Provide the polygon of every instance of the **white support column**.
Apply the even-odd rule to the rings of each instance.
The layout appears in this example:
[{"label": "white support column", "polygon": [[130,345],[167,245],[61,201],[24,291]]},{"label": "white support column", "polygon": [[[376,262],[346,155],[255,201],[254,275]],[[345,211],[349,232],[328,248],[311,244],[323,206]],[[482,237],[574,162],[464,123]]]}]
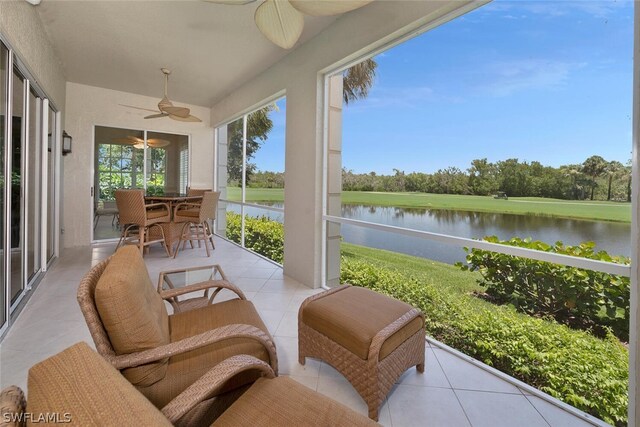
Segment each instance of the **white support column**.
[{"label": "white support column", "polygon": [[[328,85],[327,150],[327,202],[326,215],[341,216],[342,168],[342,118],[343,96],[343,78],[341,73],[328,78]],[[326,226],[326,285],[331,287],[340,285],[340,263],[341,225],[336,223],[328,222]]]},{"label": "white support column", "polygon": [[640,426],[640,394],[638,388],[640,381],[640,346],[638,330],[638,322],[640,318],[640,295],[638,283],[640,279],[640,266],[638,262],[640,255],[640,202],[639,198],[640,192],[640,93],[640,9],[636,5],[634,13],[634,65],[633,69],[632,140],[633,147],[632,162],[632,189],[631,264],[630,322],[629,365],[629,393],[628,426]]},{"label": "white support column", "polygon": [[291,83],[287,90],[286,133],[285,179],[284,258],[284,274],[289,276],[312,288],[319,288],[322,284],[322,213],[322,182],[323,134],[322,130],[323,116],[323,97],[324,85],[320,76],[314,73],[300,76]]}]

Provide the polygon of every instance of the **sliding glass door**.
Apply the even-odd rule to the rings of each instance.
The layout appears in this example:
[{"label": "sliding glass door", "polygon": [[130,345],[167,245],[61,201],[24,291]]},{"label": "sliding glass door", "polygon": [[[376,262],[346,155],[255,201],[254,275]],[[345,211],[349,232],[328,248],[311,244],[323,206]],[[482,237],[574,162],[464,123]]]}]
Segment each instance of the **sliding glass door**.
[{"label": "sliding glass door", "polygon": [[114,193],[117,188],[144,188],[147,194],[154,195],[174,193],[185,193],[189,176],[189,137],[184,135],[100,126],[96,126],[94,134],[94,172],[93,213],[93,240],[114,239],[120,237],[120,227]]},{"label": "sliding glass door", "polygon": [[8,316],[8,309],[7,292],[5,292],[5,288],[7,281],[7,271],[5,245],[6,240],[5,236],[6,228],[5,203],[5,169],[7,156],[5,130],[6,132],[7,103],[8,105],[7,89],[8,75],[7,71],[8,65],[8,49],[0,42],[0,255],[0,330],[6,325]]},{"label": "sliding glass door", "polygon": [[[25,302],[31,288],[39,281],[46,262],[52,260],[56,253],[57,237],[57,171],[59,154],[56,150],[59,131],[58,115],[43,95],[39,87],[30,80],[28,71],[10,49],[0,42],[0,256],[0,337],[10,325],[18,308]],[[42,140],[49,133],[48,141]]]},{"label": "sliding glass door", "polygon": [[10,300],[13,305],[21,296],[25,286],[22,276],[22,269],[24,238],[24,229],[22,220],[24,215],[22,203],[23,187],[24,178],[22,160],[24,150],[25,118],[23,114],[24,110],[24,79],[14,68],[13,73],[12,102],[12,119],[10,148],[11,162],[10,184],[11,188],[10,207],[10,264],[11,272]]},{"label": "sliding glass door", "polygon": [[25,152],[27,173],[25,177],[25,183],[26,195],[24,199],[26,203],[25,208],[26,238],[26,269],[25,273],[27,282],[31,282],[41,270],[41,235],[40,231],[41,213],[41,197],[42,175],[41,157],[42,113],[42,101],[33,90],[29,90],[28,99],[28,141]]}]

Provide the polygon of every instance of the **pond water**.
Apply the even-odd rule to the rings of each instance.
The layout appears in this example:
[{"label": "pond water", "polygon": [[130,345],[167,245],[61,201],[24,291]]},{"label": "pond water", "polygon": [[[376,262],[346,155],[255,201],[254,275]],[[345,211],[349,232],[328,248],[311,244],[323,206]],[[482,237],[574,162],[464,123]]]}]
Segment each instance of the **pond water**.
[{"label": "pond water", "polygon": [[[573,245],[588,241],[596,242],[596,250],[604,250],[613,255],[630,256],[630,224],[601,221],[591,221],[535,216],[442,210],[414,209],[352,205],[342,205],[342,216],[347,218],[467,238],[480,238],[494,234],[503,240],[516,236],[523,238],[529,237],[552,244],[559,240],[567,244]],[[465,259],[464,249],[455,246],[349,225],[342,225],[341,233],[345,242],[422,257],[451,264]],[[265,215],[270,212],[259,209],[247,208],[246,213],[253,216]],[[282,214],[270,213],[271,218],[282,221]],[[273,207],[282,207],[282,204],[274,204]]]}]

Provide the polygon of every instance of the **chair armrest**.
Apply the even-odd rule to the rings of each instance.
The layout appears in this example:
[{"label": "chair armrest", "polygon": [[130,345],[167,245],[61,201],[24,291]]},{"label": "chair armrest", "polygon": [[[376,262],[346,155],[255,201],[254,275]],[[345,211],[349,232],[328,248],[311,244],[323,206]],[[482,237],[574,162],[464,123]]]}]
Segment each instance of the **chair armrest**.
[{"label": "chair armrest", "polygon": [[151,208],[154,207],[161,207],[159,206],[165,207],[170,213],[170,209],[169,204],[165,203],[153,203],[149,204],[145,204],[145,209]]},{"label": "chair armrest", "polygon": [[270,364],[275,373],[277,374],[277,358],[275,345],[270,336],[255,326],[243,324],[231,324],[168,344],[160,346],[156,348],[133,353],[114,356],[102,355],[117,369],[123,369],[137,366],[157,361],[200,348],[215,343],[236,338],[247,338],[256,340],[263,345],[269,354]]},{"label": "chair armrest", "polygon": [[212,280],[182,287],[165,290],[160,291],[160,295],[163,299],[168,300],[187,293],[213,288],[217,288],[211,296],[210,300],[211,302],[222,289],[227,289],[233,291],[241,300],[246,300],[246,297],[240,289],[226,280]]},{"label": "chair armrest", "polygon": [[162,413],[168,418],[171,423],[175,425],[183,416],[200,403],[218,394],[227,381],[239,373],[250,370],[256,370],[260,371],[261,375],[268,378],[275,378],[275,373],[268,364],[252,356],[246,355],[236,355],[224,360],[215,366],[161,409]]},{"label": "chair armrest", "polygon": [[417,318],[421,318],[424,325],[424,315],[420,310],[413,308],[383,329],[374,336],[372,340],[369,352],[369,360],[376,364],[378,363],[379,353],[383,344],[388,338],[410,322]]}]

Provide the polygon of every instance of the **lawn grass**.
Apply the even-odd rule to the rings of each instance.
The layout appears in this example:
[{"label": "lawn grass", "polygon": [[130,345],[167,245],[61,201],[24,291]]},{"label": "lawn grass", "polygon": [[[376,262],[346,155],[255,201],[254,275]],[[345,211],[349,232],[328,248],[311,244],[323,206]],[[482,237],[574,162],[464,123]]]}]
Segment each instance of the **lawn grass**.
[{"label": "lawn grass", "polygon": [[[527,197],[523,198],[495,199],[490,196],[447,195],[426,193],[393,193],[371,192],[342,192],[342,203],[347,204],[409,208],[438,209],[528,215],[536,215],[591,220],[599,220],[621,222],[631,222],[631,203],[595,201],[572,201],[553,199]],[[284,189],[279,189],[248,188],[246,196],[246,201],[280,202],[284,201]],[[236,187],[228,187],[228,200],[240,200],[240,189]]]},{"label": "lawn grass", "polygon": [[401,271],[423,283],[427,283],[452,294],[463,295],[469,295],[475,291],[483,291],[475,280],[480,278],[479,273],[464,271],[455,266],[431,260],[380,249],[377,249],[341,242],[341,255],[346,258],[362,261],[384,268]]}]

